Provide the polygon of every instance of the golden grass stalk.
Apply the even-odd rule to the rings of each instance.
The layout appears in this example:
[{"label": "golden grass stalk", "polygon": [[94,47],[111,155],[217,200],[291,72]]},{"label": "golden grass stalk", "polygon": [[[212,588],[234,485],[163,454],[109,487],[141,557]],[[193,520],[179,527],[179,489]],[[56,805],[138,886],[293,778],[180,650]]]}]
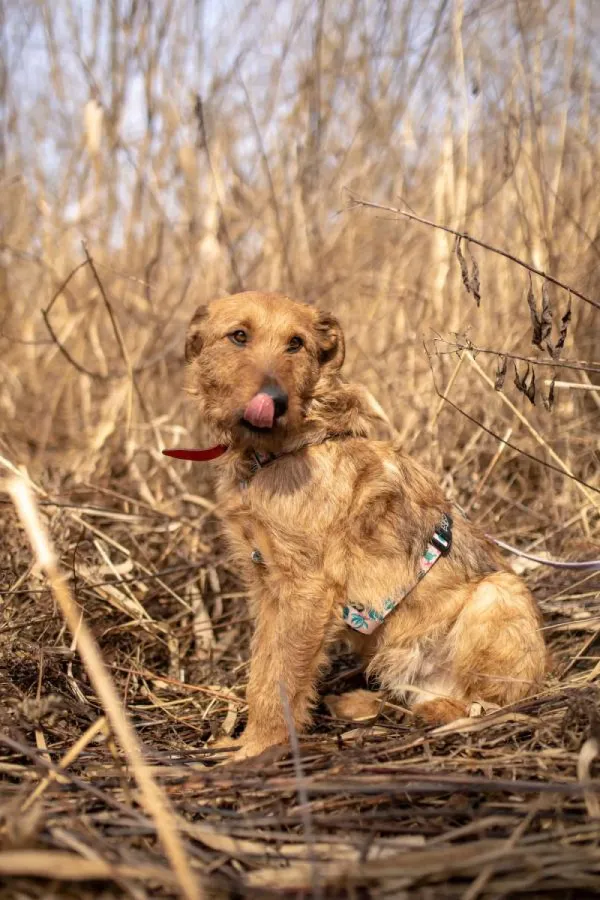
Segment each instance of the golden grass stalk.
[{"label": "golden grass stalk", "polygon": [[[31,490],[24,478],[15,478],[9,481],[7,488],[17,510],[38,563],[45,573],[54,597],[71,631],[76,637],[77,649],[93,686],[101,701],[112,728],[119,741],[140,789],[142,801],[153,820],[176,877],[182,895],[189,900],[201,900],[203,892],[191,868],[178,832],[174,816],[166,798],[153,777],[144,757],[142,749],[93,636],[83,619],[60,570],[48,535],[42,521]],[[103,872],[109,873],[113,867],[102,864]],[[107,876],[104,874],[89,874],[89,878]],[[4,873],[10,874],[9,866]]]},{"label": "golden grass stalk", "polygon": [[[114,865],[101,860],[88,860],[71,853],[63,852],[22,850],[0,852],[0,876],[25,876],[74,882],[105,879],[143,879],[170,885],[175,881],[169,870],[159,866],[141,865]],[[199,893],[191,896],[200,897]]]}]

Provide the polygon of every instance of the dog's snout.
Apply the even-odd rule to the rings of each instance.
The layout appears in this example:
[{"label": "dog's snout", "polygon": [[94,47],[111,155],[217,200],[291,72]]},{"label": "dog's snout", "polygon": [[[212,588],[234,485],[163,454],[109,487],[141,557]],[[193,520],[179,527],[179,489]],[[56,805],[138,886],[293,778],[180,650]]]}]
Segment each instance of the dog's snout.
[{"label": "dog's snout", "polygon": [[277,383],[270,382],[263,385],[260,392],[266,394],[272,398],[274,405],[275,420],[281,417],[288,411],[288,393]]}]

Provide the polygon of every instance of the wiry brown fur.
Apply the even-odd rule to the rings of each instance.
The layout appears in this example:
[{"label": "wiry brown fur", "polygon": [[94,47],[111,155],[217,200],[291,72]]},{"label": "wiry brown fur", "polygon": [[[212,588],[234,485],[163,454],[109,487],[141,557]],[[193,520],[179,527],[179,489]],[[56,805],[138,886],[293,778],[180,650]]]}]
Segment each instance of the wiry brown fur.
[{"label": "wiry brown fur", "polygon": [[[217,300],[198,311],[190,327],[186,348],[188,389],[197,398],[206,419],[230,449],[217,464],[220,507],[236,565],[249,586],[255,624],[248,691],[249,717],[239,754],[248,757],[288,738],[283,703],[287,704],[299,731],[309,723],[318,673],[324,669],[332,643],[342,637],[350,640],[385,690],[411,704],[415,713],[428,721],[448,721],[467,713],[472,701],[506,704],[526,696],[544,675],[546,656],[536,604],[524,582],[506,569],[498,552],[479,530],[453,509],[454,537],[452,552],[438,563],[371,637],[358,634],[341,621],[341,608],[347,600],[380,609],[386,595],[415,581],[419,558],[448,503],[432,475],[402,453],[394,443],[370,438],[378,414],[361,387],[345,383],[338,374],[345,354],[341,328],[334,318],[280,294],[249,292]],[[289,396],[289,412],[267,433],[254,434],[241,423],[244,409],[266,381],[280,385]],[[252,472],[253,450],[283,454],[258,472]],[[249,336],[245,346],[236,346],[227,336],[243,327]],[[297,353],[288,352],[289,342],[296,335],[305,343]],[[351,716],[353,699],[345,695],[338,708]],[[356,713],[363,715],[367,706],[363,692],[356,697]],[[263,564],[251,562],[252,551],[259,549]]]}]

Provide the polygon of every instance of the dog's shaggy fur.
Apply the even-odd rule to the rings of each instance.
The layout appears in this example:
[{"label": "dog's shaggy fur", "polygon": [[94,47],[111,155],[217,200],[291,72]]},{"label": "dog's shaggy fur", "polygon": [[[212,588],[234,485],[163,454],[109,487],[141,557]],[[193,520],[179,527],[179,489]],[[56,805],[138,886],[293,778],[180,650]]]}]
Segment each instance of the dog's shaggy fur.
[{"label": "dog's shaggy fur", "polygon": [[[474,700],[502,705],[524,698],[542,678],[547,662],[536,604],[523,581],[507,570],[500,555],[482,533],[449,505],[432,475],[390,442],[371,438],[379,413],[363,388],[344,382],[339,374],[344,358],[344,338],[337,319],[278,293],[247,292],[214,301],[196,312],[186,339],[187,389],[197,398],[203,416],[229,450],[217,463],[220,507],[236,565],[248,584],[255,623],[248,690],[249,717],[238,754],[249,757],[287,739],[285,702],[299,731],[309,723],[316,682],[335,640],[348,638],[385,691],[411,705],[415,714],[430,722],[447,722],[467,714]],[[361,635],[344,624],[340,612],[347,601],[381,610],[384,599],[400,587],[414,584],[419,560],[443,512],[451,512],[455,523],[451,554],[442,558],[372,635]],[[365,717],[377,712],[378,694],[362,691],[329,699],[330,707],[343,717]],[[256,470],[254,452],[277,455],[269,464]],[[287,400],[274,415],[264,390]],[[254,410],[254,423],[248,420],[247,410]],[[260,418],[266,403],[266,427]]]}]

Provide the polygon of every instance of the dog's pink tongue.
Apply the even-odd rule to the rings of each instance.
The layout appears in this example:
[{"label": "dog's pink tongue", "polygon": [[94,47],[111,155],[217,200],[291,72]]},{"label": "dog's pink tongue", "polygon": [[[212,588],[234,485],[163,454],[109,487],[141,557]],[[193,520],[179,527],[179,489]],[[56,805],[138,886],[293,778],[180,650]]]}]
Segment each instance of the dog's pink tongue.
[{"label": "dog's pink tongue", "polygon": [[256,427],[263,428],[272,428],[275,416],[275,408],[273,398],[269,395],[265,393],[258,393],[250,402],[247,406],[244,412],[244,417],[248,422]]}]

